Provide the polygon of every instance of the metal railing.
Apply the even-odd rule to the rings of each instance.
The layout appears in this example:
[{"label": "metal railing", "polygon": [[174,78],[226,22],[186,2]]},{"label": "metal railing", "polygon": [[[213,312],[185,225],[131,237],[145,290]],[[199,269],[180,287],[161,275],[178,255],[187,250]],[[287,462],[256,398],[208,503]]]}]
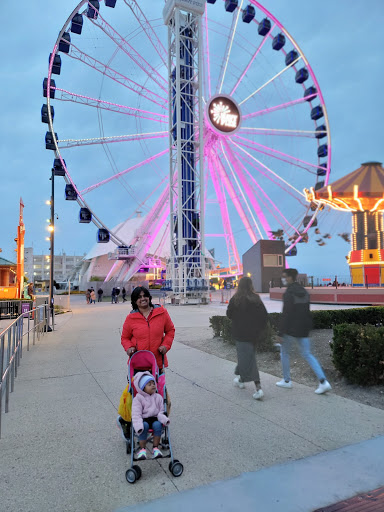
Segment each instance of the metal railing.
[{"label": "metal railing", "polygon": [[32,345],[35,345],[35,341],[40,339],[48,329],[49,317],[49,304],[44,304],[22,314],[16,319],[4,330],[0,334],[0,440],[1,438],[1,423],[3,408],[3,398],[5,395],[4,412],[9,412],[9,401],[10,395],[14,390],[14,384],[20,362],[22,355],[24,340],[26,344],[28,352],[29,350],[32,337]]}]

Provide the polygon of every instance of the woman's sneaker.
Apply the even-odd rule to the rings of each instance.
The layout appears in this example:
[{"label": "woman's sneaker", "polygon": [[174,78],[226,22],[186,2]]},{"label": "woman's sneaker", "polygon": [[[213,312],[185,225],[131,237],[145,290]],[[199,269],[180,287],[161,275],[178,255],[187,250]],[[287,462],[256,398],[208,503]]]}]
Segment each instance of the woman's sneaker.
[{"label": "woman's sneaker", "polygon": [[118,416],[116,422],[119,429],[121,433],[122,437],[125,441],[129,441],[130,439],[130,423],[125,421],[121,416]]},{"label": "woman's sneaker", "polygon": [[325,380],[322,384],[321,382],[318,387],[315,391],[316,394],[321,394],[326,393],[326,392],[331,390],[332,388],[328,381]]},{"label": "woman's sneaker", "polygon": [[253,398],[256,400],[262,400],[264,396],[264,394],[262,390],[261,389],[257,391],[253,394]]},{"label": "woman's sneaker", "polygon": [[146,448],[143,448],[138,451],[136,456],[136,460],[146,460],[147,458]]},{"label": "woman's sneaker", "polygon": [[153,450],[152,459],[162,458],[163,456],[163,455],[159,448],[158,447],[154,447]]},{"label": "woman's sneaker", "polygon": [[239,387],[240,389],[244,389],[245,387],[245,383],[241,382],[240,377],[238,376],[236,376],[233,381],[235,386]]},{"label": "woman's sneaker", "polygon": [[291,389],[292,387],[292,382],[290,381],[286,382],[283,378],[282,380],[276,383],[276,386],[284,388]]}]

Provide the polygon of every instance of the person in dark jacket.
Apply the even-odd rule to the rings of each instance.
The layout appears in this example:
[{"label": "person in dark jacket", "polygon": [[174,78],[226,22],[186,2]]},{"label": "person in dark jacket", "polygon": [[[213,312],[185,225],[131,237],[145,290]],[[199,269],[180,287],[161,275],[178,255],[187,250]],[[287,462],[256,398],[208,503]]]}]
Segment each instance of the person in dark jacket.
[{"label": "person in dark jacket", "polygon": [[228,304],[227,315],[232,321],[232,336],[236,343],[238,363],[235,373],[239,376],[234,378],[234,384],[243,390],[246,382],[254,381],[256,388],[253,398],[257,400],[262,400],[264,394],[261,388],[259,373],[256,360],[256,353],[257,343],[260,338],[265,335],[268,323],[268,314],[264,305],[259,296],[254,290],[251,278],[244,277],[239,280],[237,291]]},{"label": "person in dark jacket", "polygon": [[290,352],[291,346],[294,341],[298,343],[301,355],[308,363],[316,375],[320,382],[315,392],[317,394],[322,394],[332,389],[328,381],[327,381],[323,370],[318,361],[311,352],[309,334],[312,327],[312,319],[310,311],[310,299],[309,294],[304,287],[296,282],[298,271],[295,269],[286,269],[282,275],[282,284],[287,287],[283,297],[283,310],[279,330],[279,334],[281,346],[281,359],[283,375],[283,379],[275,384],[279,387],[291,389],[292,385],[290,374]]}]

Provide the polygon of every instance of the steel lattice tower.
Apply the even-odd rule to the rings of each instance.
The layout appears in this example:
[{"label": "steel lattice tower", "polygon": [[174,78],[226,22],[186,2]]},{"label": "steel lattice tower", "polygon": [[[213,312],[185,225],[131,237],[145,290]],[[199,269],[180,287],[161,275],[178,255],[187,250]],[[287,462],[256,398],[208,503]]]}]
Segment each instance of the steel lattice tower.
[{"label": "steel lattice tower", "polygon": [[169,130],[170,160],[170,236],[171,250],[167,273],[168,286],[172,290],[175,301],[183,303],[197,303],[204,302],[208,295],[208,282],[206,271],[204,234],[203,167],[203,115],[202,92],[202,15],[205,9],[205,0],[168,0],[163,11],[164,21],[168,28]]}]

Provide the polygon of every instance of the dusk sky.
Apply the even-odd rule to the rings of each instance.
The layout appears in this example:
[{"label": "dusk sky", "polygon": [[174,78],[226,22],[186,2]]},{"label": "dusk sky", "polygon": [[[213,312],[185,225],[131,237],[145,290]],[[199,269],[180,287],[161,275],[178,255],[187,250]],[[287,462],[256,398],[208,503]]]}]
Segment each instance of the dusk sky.
[{"label": "dusk sky", "polygon": [[[25,247],[33,246],[35,254],[48,254],[49,242],[45,241],[49,208],[45,203],[51,194],[50,172],[55,152],[45,149],[44,136],[48,126],[40,122],[40,111],[43,103],[42,82],[48,71],[48,58],[60,30],[77,3],[71,0],[65,2],[42,0],[31,2],[22,0],[16,3],[3,2],[0,7],[2,23],[1,40],[2,53],[1,80],[2,113],[0,158],[1,166],[0,238],[1,256],[14,261],[20,196],[24,202],[24,220],[26,227]],[[382,27],[384,20],[384,8],[382,0],[351,2],[346,0],[314,2],[299,0],[268,0],[262,3],[287,29],[299,45],[309,62],[321,87],[328,113],[332,139],[332,163],[331,182],[356,169],[365,161],[384,161],[382,134],[384,103],[382,91],[383,69]],[[350,231],[350,219],[348,214],[339,213],[324,217],[320,231],[332,233],[332,239],[323,247],[319,247],[312,236],[309,244],[299,244],[298,256],[289,259],[289,264],[310,275],[319,276],[348,275],[348,267],[344,258],[350,247],[336,235],[341,231]],[[96,239],[96,226],[78,224],[78,204],[64,200],[64,181],[59,176],[56,180],[56,222],[55,253],[64,251],[68,254],[83,254],[90,250]],[[98,202],[97,215],[112,228],[128,216],[122,189],[117,186],[106,190],[109,202],[103,202],[102,195],[95,197]],[[65,118],[64,114],[71,111],[58,107],[58,117],[55,104],[55,131],[66,136],[77,133],[75,138],[101,136],[98,124],[91,125],[88,118]],[[73,175],[76,183],[90,185],[99,179],[82,180],[92,167],[97,171],[98,155],[95,149],[91,161],[88,153],[79,153]],[[134,195],[143,186],[142,200],[147,196],[147,176],[126,178],[126,185]],[[166,44],[166,28],[159,23],[163,2],[159,0],[143,0],[143,6],[154,5],[158,11],[154,15],[161,39]],[[85,73],[80,77],[87,95],[95,97],[99,89]],[[244,252],[253,244],[243,239],[246,235],[239,229],[239,248]],[[73,81],[83,72],[72,66]],[[105,133],[112,136],[123,132],[116,122],[116,133]],[[161,146],[154,144],[153,151],[161,151]],[[112,18],[118,15],[119,0]],[[125,34],[130,31],[128,18]],[[207,247],[215,246],[215,242],[209,241]],[[60,86],[61,77],[54,77]],[[100,12],[105,13],[104,1]],[[164,130],[163,124],[155,129]],[[284,209],[284,196],[280,205]],[[89,45],[97,44],[96,38]]]}]

